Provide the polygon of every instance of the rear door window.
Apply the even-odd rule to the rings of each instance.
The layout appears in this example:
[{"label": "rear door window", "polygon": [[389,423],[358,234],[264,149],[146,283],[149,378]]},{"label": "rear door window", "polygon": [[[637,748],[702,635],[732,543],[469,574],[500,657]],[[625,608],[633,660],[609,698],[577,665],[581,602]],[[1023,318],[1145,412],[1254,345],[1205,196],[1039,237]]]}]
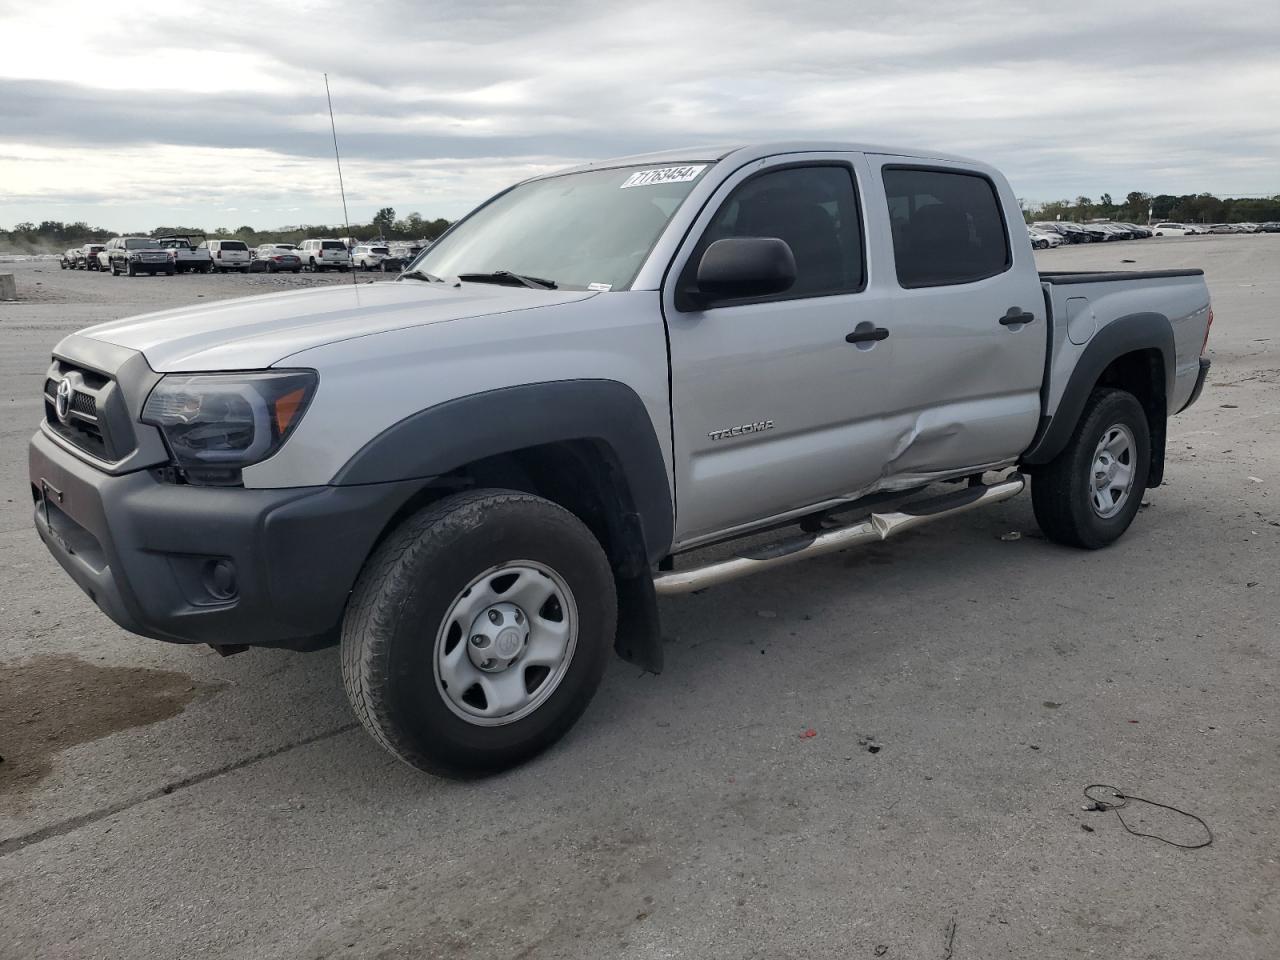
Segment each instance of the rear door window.
[{"label": "rear door window", "polygon": [[1010,267],[1011,255],[1005,223],[994,185],[985,177],[975,173],[901,167],[885,167],[883,177],[891,223],[896,270],[900,286],[908,288],[970,283],[996,275]]},{"label": "rear door window", "polygon": [[225,250],[246,251],[249,249],[244,242],[238,241],[223,241],[221,244],[221,249]]}]

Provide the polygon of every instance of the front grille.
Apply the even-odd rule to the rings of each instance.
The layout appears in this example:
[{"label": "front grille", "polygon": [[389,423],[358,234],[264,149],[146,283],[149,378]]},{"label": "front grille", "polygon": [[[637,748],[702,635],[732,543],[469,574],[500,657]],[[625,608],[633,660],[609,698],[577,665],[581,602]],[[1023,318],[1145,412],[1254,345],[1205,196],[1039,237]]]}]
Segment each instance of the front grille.
[{"label": "front grille", "polygon": [[[44,407],[46,423],[51,431],[72,445],[103,461],[116,462],[132,451],[119,442],[114,443],[107,409],[118,395],[114,381],[99,372],[56,359],[44,384]],[[57,393],[60,382],[65,379],[71,382],[72,392],[65,417],[59,417],[57,409]],[[123,440],[127,430],[118,430]]]}]

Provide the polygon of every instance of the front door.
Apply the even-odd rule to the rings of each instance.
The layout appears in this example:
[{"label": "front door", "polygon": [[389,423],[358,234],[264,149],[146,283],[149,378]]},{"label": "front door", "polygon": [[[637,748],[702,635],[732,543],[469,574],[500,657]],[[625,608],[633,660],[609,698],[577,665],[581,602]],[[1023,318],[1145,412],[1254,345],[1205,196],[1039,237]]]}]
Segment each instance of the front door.
[{"label": "front door", "polygon": [[[677,513],[676,544],[685,545],[847,495],[876,481],[892,442],[877,417],[891,383],[894,343],[877,337],[890,308],[881,291],[868,287],[859,154],[839,153],[777,157],[752,163],[726,180],[700,215],[670,270],[662,298],[670,340]],[[798,268],[796,284],[783,294],[724,302],[703,310],[684,303],[678,292],[693,283],[702,253],[715,239],[742,237],[778,237],[790,245]]]}]

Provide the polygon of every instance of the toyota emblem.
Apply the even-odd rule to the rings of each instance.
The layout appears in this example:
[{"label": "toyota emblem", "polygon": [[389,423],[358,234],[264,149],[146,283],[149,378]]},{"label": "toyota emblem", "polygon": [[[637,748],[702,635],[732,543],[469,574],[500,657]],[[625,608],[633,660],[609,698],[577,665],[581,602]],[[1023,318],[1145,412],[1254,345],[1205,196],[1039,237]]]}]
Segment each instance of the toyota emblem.
[{"label": "toyota emblem", "polygon": [[74,393],[74,389],[69,379],[64,378],[58,382],[55,400],[55,412],[59,420],[63,423],[67,422]]}]

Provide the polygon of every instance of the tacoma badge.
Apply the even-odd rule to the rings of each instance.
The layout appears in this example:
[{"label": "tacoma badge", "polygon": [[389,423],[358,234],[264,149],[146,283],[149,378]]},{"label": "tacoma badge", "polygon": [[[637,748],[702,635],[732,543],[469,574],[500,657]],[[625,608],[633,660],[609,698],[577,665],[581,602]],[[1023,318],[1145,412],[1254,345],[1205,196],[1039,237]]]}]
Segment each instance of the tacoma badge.
[{"label": "tacoma badge", "polygon": [[708,436],[711,440],[716,441],[727,438],[762,432],[774,428],[774,422],[769,419],[718,430],[709,431]]}]

